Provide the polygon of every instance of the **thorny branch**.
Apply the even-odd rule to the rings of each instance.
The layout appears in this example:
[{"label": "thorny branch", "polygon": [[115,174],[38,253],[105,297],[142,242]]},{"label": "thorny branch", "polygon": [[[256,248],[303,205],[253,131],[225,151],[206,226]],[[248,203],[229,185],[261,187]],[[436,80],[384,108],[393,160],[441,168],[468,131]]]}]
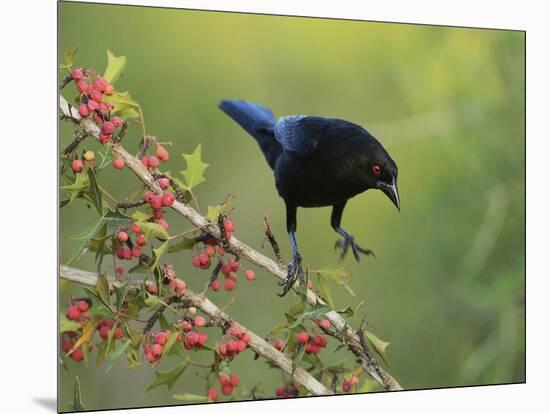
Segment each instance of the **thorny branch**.
[{"label": "thorny branch", "polygon": [[[249,346],[252,350],[261,356],[271,361],[290,375],[310,392],[315,395],[328,395],[333,393],[328,389],[310,374],[302,368],[296,368],[293,373],[293,363],[284,354],[276,349],[259,336],[239,323],[247,331],[250,337]],[[199,309],[208,316],[226,326],[230,326],[238,322],[234,320],[226,313],[221,310],[212,302],[204,296],[187,289],[185,293],[184,300],[189,304]],[[60,266],[60,276],[67,280],[90,286],[95,286],[98,275],[97,273],[84,271],[79,269],[66,266]],[[109,282],[110,286],[119,286],[121,283],[109,277]]]},{"label": "thorny branch", "polygon": [[[332,310],[323,315],[334,326],[340,341],[348,346],[360,360],[363,368],[369,375],[387,390],[402,390],[401,385],[388,373],[380,366],[369,348],[363,348],[360,337],[336,311]],[[285,280],[287,275],[287,269],[239,240],[233,236],[227,243],[227,251],[260,267],[272,274],[281,280]],[[161,188],[154,178],[150,171],[145,168],[140,160],[132,155],[119,144],[115,144],[112,149],[147,187],[154,192],[161,192]],[[171,208],[185,218],[196,227],[201,228],[217,239],[222,239],[222,233],[217,223],[213,223],[190,206],[176,200]],[[82,119],[78,113],[72,109],[64,98],[60,95],[60,107],[62,118],[71,120],[81,126],[90,134],[97,137],[100,129],[89,119]],[[324,301],[315,294],[311,289],[307,289],[306,300],[311,305],[321,304],[326,305]]]}]

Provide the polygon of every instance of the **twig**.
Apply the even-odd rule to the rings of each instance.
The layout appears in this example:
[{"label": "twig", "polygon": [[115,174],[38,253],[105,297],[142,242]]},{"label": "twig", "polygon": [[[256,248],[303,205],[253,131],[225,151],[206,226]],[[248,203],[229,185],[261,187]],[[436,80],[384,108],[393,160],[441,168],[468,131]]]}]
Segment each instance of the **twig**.
[{"label": "twig", "polygon": [[[315,395],[329,395],[333,393],[304,369],[300,368],[295,369],[293,374],[292,362],[282,352],[278,351],[271,345],[265,341],[259,336],[242,325],[238,324],[247,331],[250,337],[249,346],[254,352],[271,361],[284,371],[291,375],[310,392]],[[200,309],[201,311],[214,320],[221,321],[228,326],[232,325],[236,322],[207,298],[188,289],[187,289],[184,297],[185,301]],[[78,269],[65,266],[60,266],[60,276],[64,279],[90,286],[95,286],[98,274],[94,272],[89,272]],[[121,285],[115,279],[108,278],[110,285],[115,286]]]},{"label": "twig", "polygon": [[127,202],[120,202],[116,204],[116,206],[117,208],[126,210],[130,208],[138,207],[147,203],[146,201],[142,199],[143,200],[139,200]]},{"label": "twig", "polygon": [[[361,365],[367,373],[387,390],[401,390],[402,388],[396,380],[381,367],[377,363],[376,359],[369,350],[364,354],[357,334],[336,311],[332,310],[324,315],[338,331],[342,332],[340,339],[344,344],[353,346],[360,351],[358,356],[361,360]],[[227,251],[254,264],[259,267],[264,269],[283,281],[287,278],[287,271],[276,262],[242,242],[234,236],[228,241]],[[125,163],[148,188],[155,192],[161,192],[161,188],[148,169],[143,166],[142,162],[116,143],[111,149],[123,159]],[[171,208],[185,218],[196,227],[201,227],[213,237],[222,240],[222,233],[217,223],[213,223],[190,206],[176,200]],[[61,113],[64,118],[68,118],[78,123],[89,133],[97,137],[100,129],[89,119],[82,119],[78,113],[71,112],[65,99],[61,96]],[[326,305],[325,301],[318,297],[310,288],[306,290],[306,300],[311,305],[321,304]]]},{"label": "twig", "polygon": [[90,135],[90,134],[85,131],[80,131],[75,137],[73,141],[66,147],[64,151],[63,151],[65,155],[68,155],[72,153],[84,139]]},{"label": "twig", "polygon": [[264,216],[264,224],[265,234],[267,239],[270,243],[274,252],[277,261],[282,268],[286,267],[282,258],[279,246],[271,230],[271,228],[269,224],[267,216]]}]

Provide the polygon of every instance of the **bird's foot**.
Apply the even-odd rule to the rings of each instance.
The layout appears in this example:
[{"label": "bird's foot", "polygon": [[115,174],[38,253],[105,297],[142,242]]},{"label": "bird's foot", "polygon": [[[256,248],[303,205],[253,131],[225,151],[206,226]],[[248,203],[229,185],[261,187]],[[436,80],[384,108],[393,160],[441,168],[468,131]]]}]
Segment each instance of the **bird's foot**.
[{"label": "bird's foot", "polygon": [[293,286],[296,281],[299,280],[301,284],[305,283],[304,274],[301,265],[301,257],[299,254],[294,256],[293,260],[288,264],[287,271],[287,276],[285,280],[280,282],[279,285],[284,287],[282,293],[277,295],[281,297],[285,296],[288,292]]},{"label": "bird's foot", "polygon": [[351,247],[355,260],[359,263],[360,257],[359,253],[363,253],[362,254],[375,256],[373,251],[369,249],[363,248],[356,243],[353,237],[350,236],[336,241],[335,245],[335,249],[342,249],[340,256],[342,260],[347,254],[350,246]]}]

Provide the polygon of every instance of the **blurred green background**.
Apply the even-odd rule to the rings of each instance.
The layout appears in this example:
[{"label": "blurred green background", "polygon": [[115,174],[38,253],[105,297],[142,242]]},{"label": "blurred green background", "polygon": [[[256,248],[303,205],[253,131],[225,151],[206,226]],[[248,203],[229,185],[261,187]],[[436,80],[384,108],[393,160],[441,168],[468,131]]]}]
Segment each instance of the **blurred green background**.
[{"label": "blurred green background", "polygon": [[[190,153],[201,142],[204,160],[209,163],[205,182],[196,191],[201,208],[221,202],[230,192],[235,196],[233,217],[239,225],[236,236],[262,252],[262,217],[267,214],[287,260],[290,252],[286,236],[284,205],[275,190],[273,177],[254,140],[216,107],[221,98],[239,98],[264,103],[277,115],[310,114],[342,118],[363,125],[384,144],[398,164],[402,208],[399,214],[382,193],[373,191],[358,196],[348,203],[343,222],[361,244],[375,250],[376,259],[364,259],[357,265],[350,255],[341,265],[333,247],[336,235],[329,226],[330,208],[299,210],[298,239],[305,262],[313,269],[333,264],[351,269],[355,299],[340,287],[333,287],[337,308],[366,301],[364,309],[376,334],[390,342],[388,370],[408,389],[525,381],[524,288],[525,267],[524,33],[518,32],[269,16],[86,4],[60,3],[60,60],[64,51],[79,46],[76,64],[104,70],[107,48],[128,58],[127,70],[116,86],[118,90],[127,90],[143,107],[148,133],[173,143],[167,170],[180,171],[185,165],[180,153]],[[154,377],[152,367],[130,370],[122,357],[107,376],[104,366],[86,368],[71,361],[70,372],[61,370],[61,409],[68,409],[75,375],[79,375],[86,408],[107,408],[178,403],[170,397],[175,392],[204,393],[203,384],[190,368],[170,392],[163,388],[143,393]],[[279,300],[276,278],[257,269],[257,281],[240,283],[239,298],[228,311],[250,329],[265,335],[297,298],[294,294]],[[275,387],[281,385],[281,374],[246,353],[236,358],[232,366],[249,388],[259,383],[264,395],[272,395]],[[70,257],[76,242],[67,239],[97,220],[80,201],[61,211],[61,264]],[[123,198],[138,187],[132,172],[108,169],[102,181],[111,193]],[[194,289],[201,287],[208,273],[192,269],[190,252],[170,256],[179,274]],[[124,139],[130,150],[136,151],[140,129],[134,124]],[[183,220],[169,212],[172,233],[189,228]],[[327,352],[321,357],[335,363],[350,355],[345,352]],[[71,125],[61,126],[61,147],[71,141]],[[75,264],[94,271],[93,254]],[[221,306],[231,295],[220,291],[211,297]],[[62,293],[61,306],[69,294],[82,292],[75,286]],[[162,369],[171,366],[170,360],[160,363]]]}]

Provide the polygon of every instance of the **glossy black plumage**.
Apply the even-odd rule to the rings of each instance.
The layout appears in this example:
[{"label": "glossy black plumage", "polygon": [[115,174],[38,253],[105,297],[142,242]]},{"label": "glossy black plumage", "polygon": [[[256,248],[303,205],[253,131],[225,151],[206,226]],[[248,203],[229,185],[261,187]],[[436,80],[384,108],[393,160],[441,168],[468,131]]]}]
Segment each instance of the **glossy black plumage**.
[{"label": "glossy black plumage", "polygon": [[297,277],[301,277],[301,260],[295,236],[296,228],[296,207],[314,207],[333,206],[330,225],[344,238],[335,245],[341,248],[343,258],[351,246],[355,258],[359,261],[359,253],[372,254],[370,250],[361,248],[355,241],[350,233],[340,227],[341,218],[347,200],[360,193],[372,188],[382,190],[399,209],[399,200],[397,185],[397,166],[385,149],[369,132],[360,126],[344,120],[312,116],[294,115],[276,119],[270,110],[258,104],[240,100],[227,100],[220,103],[220,108],[256,139],[268,163],[274,172],[275,182],[279,195],[284,199],[287,211],[287,227],[294,255],[293,260],[289,265],[289,277],[283,295],[289,289]]}]

